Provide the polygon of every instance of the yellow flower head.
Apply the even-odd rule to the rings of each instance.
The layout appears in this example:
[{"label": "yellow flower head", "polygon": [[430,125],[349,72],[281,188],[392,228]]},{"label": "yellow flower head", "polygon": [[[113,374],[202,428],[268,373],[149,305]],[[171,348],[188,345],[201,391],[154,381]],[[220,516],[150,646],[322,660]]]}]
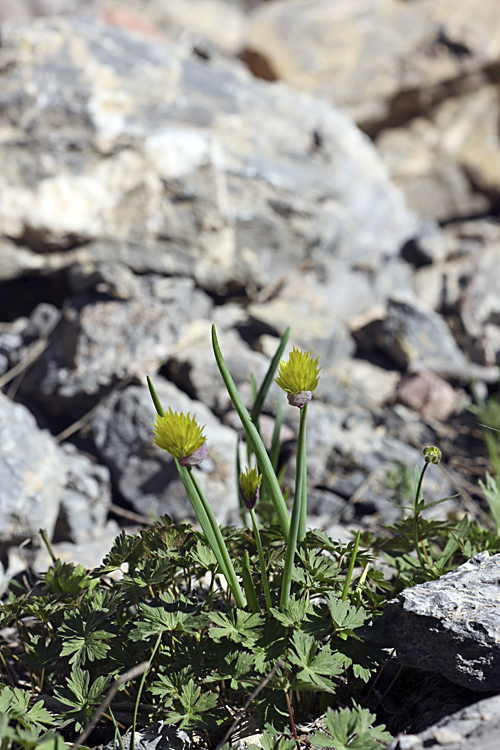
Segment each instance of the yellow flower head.
[{"label": "yellow flower head", "polygon": [[191,417],[189,413],[187,415],[183,412],[180,413],[174,412],[169,407],[169,411],[162,417],[157,415],[156,422],[153,426],[155,430],[154,442],[161,448],[171,454],[174,458],[181,459],[192,454],[203,446],[206,441],[206,437],[203,433],[204,427],[200,427],[196,421],[195,417]]},{"label": "yellow flower head", "polygon": [[240,495],[247,508],[250,510],[254,508],[258,500],[260,491],[260,486],[262,479],[262,474],[259,475],[256,466],[252,470],[245,469],[245,472],[240,473],[239,482]]},{"label": "yellow flower head", "polygon": [[311,352],[303,352],[295,346],[289,356],[288,362],[281,360],[279,368],[278,376],[275,380],[279,387],[289,394],[294,394],[302,392],[311,392],[315,390],[318,384],[320,368],[318,366],[319,357],[313,360]]}]

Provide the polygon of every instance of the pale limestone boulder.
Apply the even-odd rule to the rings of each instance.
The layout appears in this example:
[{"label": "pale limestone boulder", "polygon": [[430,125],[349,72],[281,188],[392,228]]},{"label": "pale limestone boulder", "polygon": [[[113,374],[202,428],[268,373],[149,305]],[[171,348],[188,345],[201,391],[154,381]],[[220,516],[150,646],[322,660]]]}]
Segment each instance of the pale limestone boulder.
[{"label": "pale limestone boulder", "polygon": [[[41,18],[29,25],[4,25],[1,53],[5,113],[0,150],[2,160],[0,226],[7,247],[4,275],[60,270],[80,262],[123,262],[135,271],[190,275],[198,285],[220,294],[246,286],[253,289],[277,282],[287,270],[300,266],[313,250],[327,267],[332,256],[348,258],[353,265],[395,255],[417,225],[373,147],[348,118],[328,104],[279,86],[255,81],[238,61],[205,61],[192,56],[190,45],[161,43],[89,22]],[[322,146],[314,146],[319,132]]]},{"label": "pale limestone boulder", "polygon": [[368,131],[376,133],[382,123],[401,122],[422,111],[441,99],[451,82],[458,82],[500,60],[500,16],[496,0],[420,0],[405,3],[398,0],[287,0],[259,6],[254,12],[247,31],[246,48],[263,55],[277,78],[300,90],[307,91],[326,99],[347,112]]},{"label": "pale limestone boulder", "polygon": [[385,129],[376,139],[376,145],[382,157],[390,169],[394,181],[403,191],[409,206],[422,215],[431,216],[441,221],[487,211],[491,200],[498,200],[500,193],[500,92],[497,86],[487,84],[481,79],[477,79],[475,88],[458,96],[450,97],[433,109],[424,117],[417,117],[401,127]]}]

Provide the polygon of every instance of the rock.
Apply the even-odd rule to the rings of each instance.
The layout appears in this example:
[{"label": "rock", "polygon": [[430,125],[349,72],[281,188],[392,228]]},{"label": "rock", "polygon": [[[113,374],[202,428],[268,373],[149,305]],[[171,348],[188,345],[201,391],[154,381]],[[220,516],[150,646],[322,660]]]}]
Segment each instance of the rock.
[{"label": "rock", "polygon": [[[400,515],[400,509],[387,500],[387,476],[399,462],[412,470],[415,465],[422,466],[422,454],[410,444],[404,428],[398,422],[393,427],[388,420],[380,424],[380,415],[366,404],[360,405],[346,403],[334,409],[314,398],[308,410],[307,421],[307,478],[313,495],[319,489],[332,493],[349,502],[351,508],[345,506],[342,519],[350,522],[354,513],[357,519],[369,524],[394,522]],[[449,496],[453,493],[450,483],[438,471],[426,477],[426,495],[435,499]],[[454,501],[448,501],[442,505],[432,509],[432,516],[443,518],[455,507]],[[291,419],[290,410],[284,412],[284,418],[289,424]],[[409,429],[415,439],[416,431]]]},{"label": "rock", "polygon": [[4,547],[18,543],[38,532],[41,527],[52,537],[59,511],[59,507],[64,491],[66,476],[66,465],[59,449],[49,433],[38,428],[34,418],[22,404],[15,404],[0,393],[0,444],[2,448],[0,456],[0,546]]},{"label": "rock", "polygon": [[[165,367],[165,373],[172,382],[194,399],[201,401],[216,413],[221,414],[231,408],[231,401],[223,382],[214,356],[211,339],[211,324],[209,320],[196,319],[186,330],[173,347]],[[234,328],[227,328],[227,319],[224,324],[224,316],[214,311],[214,321],[221,320],[222,326],[216,325],[219,342],[224,359],[234,381],[247,407],[251,408],[251,391],[250,376],[253,375],[259,387],[269,367],[269,361],[260,353],[252,350],[248,347]]]},{"label": "rock", "polygon": [[[152,425],[155,419],[155,412],[147,387],[143,386],[129,386],[123,390],[113,394],[91,420],[91,437],[101,461],[109,467],[115,486],[120,494],[137,512],[159,518],[166,513],[180,521],[186,519],[195,520],[195,516],[171,456],[154,445]],[[188,412],[195,416],[200,426],[205,424],[209,453],[208,459],[201,464],[196,474],[220,523],[225,523],[233,508],[237,507],[235,472],[236,450],[236,433],[221,424],[204,404],[192,400],[173,385],[159,376],[154,376],[155,388],[165,409]]]},{"label": "rock", "polygon": [[500,690],[500,651],[498,643],[498,619],[500,615],[497,592],[500,561],[500,553],[489,558],[489,552],[480,553],[454,571],[443,576],[437,580],[418,585],[404,591],[395,599],[388,602],[382,616],[385,642],[397,650],[398,659],[403,663],[423,669],[437,672],[452,682],[478,692],[496,691]]},{"label": "rock", "polygon": [[109,470],[104,466],[98,464],[86,455],[76,450],[75,446],[68,444],[63,444],[61,448],[66,460],[66,483],[61,497],[60,508],[54,535],[56,541],[65,540],[76,544],[84,542],[91,542],[96,536],[100,536],[104,531],[111,504],[111,491]]},{"label": "rock", "polygon": [[337,364],[354,352],[355,347],[346,323],[340,318],[326,309],[304,297],[290,297],[280,296],[268,302],[251,304],[248,308],[249,314],[255,319],[265,324],[281,334],[289,324],[293,333],[289,349],[293,344],[306,351],[314,351],[315,355],[320,357],[322,365],[326,366]]},{"label": "rock", "polygon": [[[138,750],[196,750],[200,745],[189,734],[175,725],[160,721],[140,731],[135,732],[134,737],[134,747]],[[125,750],[129,750],[131,743],[131,733],[127,733],[123,738],[123,743]],[[105,750],[114,750],[114,743],[112,742],[105,746]]]},{"label": "rock", "polygon": [[500,281],[499,263],[500,257],[500,241],[488,245],[477,258],[476,265],[462,299],[461,310],[461,319],[476,354],[485,365],[497,365],[500,348],[500,305],[498,299],[498,292]]},{"label": "rock", "polygon": [[[155,2],[145,5],[141,2],[131,2],[126,2],[127,12],[135,10],[142,22],[147,21],[170,39],[180,39],[190,42],[196,48],[209,54],[213,47],[226,53],[237,54],[242,45],[244,26],[244,15],[236,3],[225,0],[171,0],[167,3]],[[98,1],[93,4],[99,8],[108,6],[112,8],[116,15],[116,3]],[[110,10],[107,15],[108,22]]]},{"label": "rock", "polygon": [[0,443],[2,447],[0,455],[0,547],[6,547],[19,543],[45,529],[50,539],[82,541],[89,539],[104,528],[111,501],[109,475],[106,468],[97,464],[71,446],[58,446],[48,431],[39,429],[34,418],[24,405],[14,403],[0,393]]},{"label": "rock", "polygon": [[402,403],[419,412],[424,419],[431,419],[446,422],[458,408],[459,395],[452,386],[433,372],[423,370],[417,373],[410,374],[401,381],[397,389],[397,399]]},{"label": "rock", "polygon": [[119,383],[134,377],[144,378],[146,374],[156,372],[167,359],[175,340],[192,315],[206,315],[213,304],[204,293],[195,289],[192,281],[188,279],[174,281],[143,277],[135,279],[133,286],[137,293],[124,300],[132,289],[127,286],[127,295],[122,291],[115,300],[92,292],[68,298],[65,303],[61,322],[50,338],[48,346],[27,373],[21,385],[22,392],[42,404],[51,413],[79,418]]},{"label": "rock", "polygon": [[419,268],[444,261],[449,258],[451,251],[451,243],[450,239],[440,228],[436,221],[427,218],[420,226],[418,234],[409,241],[402,249],[401,253],[403,257],[407,262],[412,264],[415,268]]},{"label": "rock", "polygon": [[378,349],[386,353],[393,363],[403,370],[408,369],[413,372],[425,369],[449,378],[462,378],[467,379],[470,368],[465,356],[456,343],[448,326],[440,315],[415,302],[390,299],[388,305],[385,319],[372,322],[354,333],[363,350]]},{"label": "rock", "polygon": [[442,719],[417,735],[400,735],[389,745],[388,750],[439,750],[445,746],[448,750],[491,750],[496,747],[500,728],[500,696],[496,695],[477,702],[460,710],[453,714]]},{"label": "rock", "polygon": [[110,298],[115,299],[127,300],[140,294],[141,287],[136,276],[126,265],[116,262],[94,262],[90,261],[86,263],[78,263],[68,269],[68,279],[71,289],[76,295],[91,291],[95,291]]},{"label": "rock", "polygon": [[312,346],[306,341],[329,339],[329,344],[317,341],[324,354],[323,365],[332,364],[352,353],[353,343],[347,325],[374,308],[385,305],[395,288],[413,297],[413,286],[410,266],[398,258],[338,257],[326,258],[314,253],[311,260],[303,267],[289,271],[281,281],[277,291],[275,287],[263,291],[258,302],[253,303],[248,309],[251,315],[276,330],[284,330],[288,324],[300,342],[305,348]]},{"label": "rock", "polygon": [[[200,286],[222,295],[233,289],[271,284],[307,259],[311,247],[327,261],[333,254],[352,258],[353,263],[396,255],[401,244],[413,234],[417,226],[371,144],[346,117],[326,103],[278,86],[256,81],[236,62],[194,60],[187,46],[159,43],[72,19],[37,20],[29,26],[6,25],[1,52],[4,117],[12,124],[2,141],[0,233],[19,245],[19,273],[34,263],[35,273],[92,261],[126,263],[133,271],[191,275]],[[322,149],[313,150],[314,132],[321,131]],[[12,278],[16,263],[11,259],[5,272]],[[9,256],[15,258],[15,249],[10,245]]]},{"label": "rock", "polygon": [[463,287],[467,280],[472,274],[475,263],[474,254],[459,257],[436,262],[431,265],[420,268],[415,271],[413,278],[416,297],[421,304],[439,313],[448,312],[459,309],[464,291]]},{"label": "rock", "polygon": [[440,221],[487,212],[491,201],[497,202],[500,196],[500,138],[498,132],[500,105],[497,86],[489,85],[482,80],[470,80],[470,90],[458,96],[448,98],[424,117],[415,118],[409,123],[398,128],[384,130],[376,139],[377,148],[390,170],[395,182],[404,192],[408,205],[421,215],[433,217]]},{"label": "rock", "polygon": [[457,94],[466,85],[468,78],[500,60],[500,20],[496,0],[485,0],[479,5],[473,0],[464,0],[459,5],[453,0],[435,0],[431,2],[399,2],[395,0],[348,0],[332,3],[327,0],[291,0],[262,5],[253,12],[246,37],[246,48],[260,54],[277,77],[295,88],[313,93],[330,101],[348,113],[372,135],[388,124],[400,124],[443,99],[453,86]]}]

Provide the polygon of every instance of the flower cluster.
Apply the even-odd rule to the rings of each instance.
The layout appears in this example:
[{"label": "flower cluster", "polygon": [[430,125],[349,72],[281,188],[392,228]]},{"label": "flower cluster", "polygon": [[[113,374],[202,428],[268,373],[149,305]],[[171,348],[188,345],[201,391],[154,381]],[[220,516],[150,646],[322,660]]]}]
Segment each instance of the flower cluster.
[{"label": "flower cluster", "polygon": [[162,416],[157,415],[156,422],[153,426],[155,431],[154,443],[169,453],[175,458],[179,459],[180,464],[186,466],[196,465],[206,458],[208,454],[208,448],[205,435],[203,434],[204,426],[200,427],[195,418],[189,414],[173,412],[169,407],[169,411]]},{"label": "flower cluster", "polygon": [[312,393],[318,385],[320,368],[318,366],[319,357],[314,360],[311,352],[303,352],[296,347],[294,347],[287,362],[281,359],[278,375],[275,380],[278,386],[287,393],[288,402],[292,405],[302,408],[312,397]]}]

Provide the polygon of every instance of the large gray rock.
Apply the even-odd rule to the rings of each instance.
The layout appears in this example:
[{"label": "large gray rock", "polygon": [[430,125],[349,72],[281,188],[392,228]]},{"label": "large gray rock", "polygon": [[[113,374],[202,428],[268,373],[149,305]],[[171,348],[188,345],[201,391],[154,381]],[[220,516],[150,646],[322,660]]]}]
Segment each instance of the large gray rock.
[{"label": "large gray rock", "polygon": [[396,649],[398,658],[403,663],[426,670],[438,672],[452,682],[478,692],[500,691],[500,647],[499,642],[500,600],[498,589],[500,566],[500,553],[490,557],[486,551],[477,555],[454,571],[443,576],[437,580],[418,585],[402,592],[397,598],[386,603],[382,619],[386,644]]},{"label": "large gray rock", "polygon": [[[415,221],[392,184],[372,144],[355,127],[350,120],[328,104],[278,86],[254,80],[239,63],[207,62],[192,58],[187,46],[157,43],[87,23],[54,19],[34,21],[30,26],[4,25],[1,55],[3,111],[11,127],[2,141],[0,233],[16,244],[6,243],[4,274],[11,276],[35,269],[47,271],[90,261],[121,261],[134,270],[190,275],[201,285],[219,293],[241,286],[255,288],[274,282],[307,259],[312,248],[327,261],[332,255],[348,257],[354,265],[394,255],[415,229]],[[322,145],[318,150],[314,144],[319,132]]]},{"label": "large gray rock", "polygon": [[105,525],[111,501],[111,494],[108,470],[92,461],[87,455],[79,452],[72,446],[59,446],[48,431],[39,429],[34,418],[24,405],[16,404],[0,393],[0,547],[18,543],[38,533],[41,528],[45,529],[50,539],[54,537],[71,541],[84,541],[101,532]]},{"label": "large gray rock", "polygon": [[366,351],[378,350],[384,352],[400,369],[412,371],[428,370],[446,378],[467,380],[473,375],[479,379],[496,380],[499,376],[490,369],[471,364],[456,342],[449,327],[443,317],[426,306],[411,300],[393,298],[388,301],[386,316],[380,320],[374,320],[358,330],[356,336],[361,347]]},{"label": "large gray rock", "polygon": [[472,274],[461,301],[461,320],[473,346],[473,350],[480,361],[488,365],[497,365],[500,351],[500,304],[498,296],[498,291],[500,287],[500,273],[499,269],[500,251],[500,241],[490,243],[478,257]]},{"label": "large gray rock", "polygon": [[17,543],[38,532],[40,528],[46,529],[50,538],[54,530],[64,489],[66,477],[66,469],[64,460],[56,444],[48,432],[39,429],[34,418],[24,406],[16,404],[0,393],[0,545]]},{"label": "large gray rock", "polygon": [[[176,339],[193,316],[207,316],[213,303],[201,290],[195,290],[192,279],[162,279],[157,277],[135,279],[132,289],[115,290],[115,296],[128,298],[111,299],[94,291],[66,298],[61,321],[51,336],[47,347],[26,374],[21,387],[23,393],[42,403],[48,412],[78,417],[94,406],[115,385],[133,377],[144,378],[145,374],[157,371],[167,359]],[[106,290],[114,278],[117,284],[123,278],[107,275]],[[103,282],[101,273],[97,275],[97,291]]]}]

